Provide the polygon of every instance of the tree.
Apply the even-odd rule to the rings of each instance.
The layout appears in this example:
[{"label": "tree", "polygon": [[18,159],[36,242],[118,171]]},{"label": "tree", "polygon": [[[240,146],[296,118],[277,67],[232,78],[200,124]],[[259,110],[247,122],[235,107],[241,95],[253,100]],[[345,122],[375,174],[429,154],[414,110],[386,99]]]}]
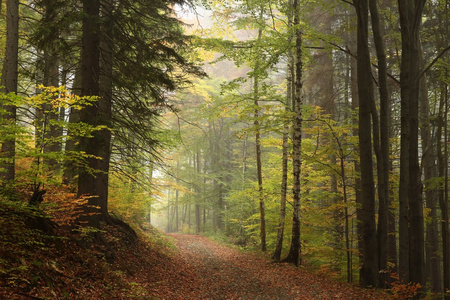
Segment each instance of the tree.
[{"label": "tree", "polygon": [[[378,63],[378,78],[379,84],[380,106],[379,131],[376,128],[377,124],[374,124],[374,146],[377,157],[378,196],[379,202],[377,234],[378,270],[387,270],[388,266],[388,259],[389,247],[388,238],[389,230],[388,226],[389,204],[389,138],[390,116],[390,100],[387,82],[387,62],[382,30],[384,24],[381,23],[376,0],[369,0],[370,13]],[[384,287],[387,279],[383,276],[379,276],[378,286]],[[372,110],[372,115],[374,119],[377,112],[374,104]],[[375,134],[377,131],[380,134]]]},{"label": "tree", "polygon": [[[96,0],[92,1],[88,0],[83,0],[82,39],[81,66],[81,95],[98,97],[99,93],[100,55],[100,30],[99,25],[100,19],[100,1]],[[78,184],[78,197],[84,196],[88,198],[88,204],[86,210],[88,225],[94,227],[99,227],[100,216],[98,215],[97,208],[99,204],[98,199],[98,187],[95,173],[99,171],[97,164],[99,153],[102,146],[96,136],[92,137],[85,137],[81,139],[79,151],[83,151],[88,155],[87,162],[87,166],[79,171]],[[96,104],[85,106],[80,113],[80,121],[86,124],[92,125],[96,125],[99,106]]]},{"label": "tree", "polygon": [[301,251],[300,228],[300,209],[301,205],[300,201],[301,177],[301,154],[302,132],[302,77],[303,70],[302,49],[302,32],[300,26],[300,6],[298,0],[293,0],[292,9],[294,12],[293,25],[295,29],[295,79],[294,84],[295,94],[293,103],[295,114],[292,127],[293,131],[293,178],[294,182],[293,189],[293,212],[292,235],[290,250],[287,256],[283,261],[289,262],[298,266],[302,263],[300,257]]},{"label": "tree", "polygon": [[413,2],[402,0],[398,0],[402,41],[402,51],[400,81],[401,91],[401,136],[400,195],[400,250],[399,254],[400,262],[400,275],[410,281],[424,285],[424,232],[422,198],[422,185],[420,173],[418,146],[419,112],[419,90],[420,68],[420,33],[422,14],[426,1],[422,0]]},{"label": "tree", "polygon": [[[285,110],[286,114],[283,126],[282,139],[282,177],[281,184],[280,207],[279,221],[278,225],[276,247],[272,257],[276,261],[280,261],[283,243],[286,212],[287,191],[288,171],[288,142],[291,124],[291,120],[288,116],[291,111],[291,104],[294,97],[294,92],[293,83],[295,77],[294,70],[294,58],[292,48],[289,46],[288,53],[288,57],[286,81],[287,81]],[[289,10],[288,17],[288,28],[292,28],[293,17],[292,10]],[[293,36],[289,35],[289,43],[291,43]],[[291,7],[291,1],[289,1]]]},{"label": "tree", "polygon": [[111,150],[112,132],[111,134],[112,122],[113,83],[114,43],[114,1],[112,0],[105,0],[100,10],[102,34],[99,45],[100,49],[99,76],[99,90],[98,111],[98,124],[105,127],[97,133],[99,142],[101,146],[97,155],[102,158],[98,160],[97,168],[99,171],[97,175],[97,188],[99,205],[103,219],[109,221],[111,220],[108,210],[108,201],[109,177]]},{"label": "tree", "polygon": [[7,9],[6,14],[7,18],[6,27],[6,48],[2,71],[1,81],[2,91],[5,94],[2,96],[1,107],[4,111],[1,116],[3,124],[11,128],[11,132],[8,132],[8,138],[2,141],[0,156],[2,159],[2,169],[0,169],[0,177],[2,184],[3,192],[6,196],[14,198],[15,170],[16,140],[15,133],[16,111],[16,107],[11,98],[17,93],[18,69],[19,24],[19,0],[8,0],[6,3]]},{"label": "tree", "polygon": [[[259,75],[260,69],[259,52],[256,48],[256,56],[254,68],[253,84],[254,104],[255,108],[254,116],[255,138],[256,160],[257,169],[258,189],[259,200],[260,218],[260,228],[261,248],[262,252],[267,250],[266,241],[266,234],[265,207],[263,191],[262,169],[261,152],[261,133],[259,117],[260,110],[259,105]],[[256,43],[259,45],[261,39],[262,31],[261,24],[263,20],[264,9],[262,7],[260,11],[260,16],[258,21],[259,25],[257,38]]]},{"label": "tree", "polygon": [[368,0],[354,0],[358,23],[357,32],[357,65],[358,87],[359,111],[359,143],[361,175],[361,198],[362,206],[360,211],[361,215],[361,234],[358,238],[362,240],[363,247],[361,273],[360,281],[363,286],[376,286],[378,281],[378,264],[376,251],[377,247],[376,240],[375,211],[375,196],[373,176],[372,145],[372,141],[371,108],[374,102],[373,86],[370,59],[370,54],[368,46]]}]

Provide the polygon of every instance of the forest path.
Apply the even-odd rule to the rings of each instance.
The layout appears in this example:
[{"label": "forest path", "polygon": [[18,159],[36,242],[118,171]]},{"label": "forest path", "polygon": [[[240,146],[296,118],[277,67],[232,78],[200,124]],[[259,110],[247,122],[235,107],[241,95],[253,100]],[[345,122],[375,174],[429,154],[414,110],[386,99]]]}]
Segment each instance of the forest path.
[{"label": "forest path", "polygon": [[322,276],[313,275],[301,268],[296,268],[291,265],[274,263],[264,257],[242,252],[229,246],[220,245],[203,236],[176,234],[170,234],[179,250],[175,258],[176,265],[180,267],[177,278],[171,283],[170,294],[162,297],[166,299],[380,299],[380,295],[371,290],[363,290],[348,284],[335,282]]}]

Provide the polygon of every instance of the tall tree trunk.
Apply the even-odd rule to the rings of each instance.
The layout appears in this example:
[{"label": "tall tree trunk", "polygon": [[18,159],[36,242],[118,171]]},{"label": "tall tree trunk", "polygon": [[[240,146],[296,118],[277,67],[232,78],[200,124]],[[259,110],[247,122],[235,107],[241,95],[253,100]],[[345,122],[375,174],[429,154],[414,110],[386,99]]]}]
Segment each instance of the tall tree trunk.
[{"label": "tall tree trunk", "polygon": [[[444,180],[439,192],[439,204],[441,211],[441,224],[442,246],[443,274],[444,291],[450,290],[450,248],[448,199],[448,152],[447,147],[448,140],[446,127],[448,123],[447,114],[448,116],[448,93],[446,84],[442,83],[441,91],[437,133],[437,145],[438,167],[438,176]],[[445,299],[449,298],[448,292]]]},{"label": "tall tree trunk", "polygon": [[[280,207],[279,221],[278,225],[277,234],[276,248],[272,257],[273,260],[280,261],[284,236],[284,232],[286,211],[287,188],[288,170],[288,146],[290,118],[286,117],[284,123],[282,141],[282,180],[281,184]],[[293,81],[295,76],[294,63],[294,59],[292,50],[290,47],[288,54],[287,79],[287,90],[285,110],[287,114],[291,111],[291,104],[294,97]],[[292,25],[292,13],[289,13],[288,17],[288,21],[290,28]],[[291,40],[292,36],[288,39]]]},{"label": "tall tree trunk", "polygon": [[[196,229],[196,234],[200,234],[201,232],[201,214],[200,203],[197,202],[195,205],[195,209]],[[201,173],[201,160],[200,151],[198,150],[196,154],[196,170],[199,177]],[[200,177],[197,181],[196,186],[196,192],[198,196],[198,201],[202,198],[200,197],[201,193],[201,182]]]},{"label": "tall tree trunk", "polygon": [[284,260],[284,261],[292,263],[298,266],[301,264],[301,260],[300,219],[300,209],[301,207],[300,196],[301,160],[302,127],[302,73],[303,69],[302,52],[302,33],[299,27],[300,23],[299,8],[300,10],[299,0],[294,0],[293,3],[294,19],[293,24],[296,29],[295,32],[295,39],[296,43],[295,48],[295,78],[294,83],[295,95],[293,103],[295,116],[293,122],[293,215],[292,236],[290,248],[288,255]]},{"label": "tall tree trunk", "polygon": [[[50,103],[45,103],[43,107],[44,117],[40,122],[44,125],[37,127],[44,131],[41,133],[43,153],[60,152],[62,149],[62,143],[57,140],[62,134],[62,127],[55,125],[59,118],[59,112],[54,109]],[[59,74],[59,59],[57,41],[59,37],[59,32],[56,32],[50,39],[45,41],[45,45],[42,48],[44,55],[43,82],[39,83],[48,86],[58,87],[60,85]],[[43,1],[40,8],[43,12],[42,20],[45,20],[43,25],[45,26],[56,22],[58,18],[58,11],[54,4],[49,1]],[[60,166],[58,160],[51,158],[44,161],[50,171],[59,175]],[[55,100],[58,96],[54,96]],[[64,110],[62,106],[60,110]]]},{"label": "tall tree trunk", "polygon": [[[81,75],[81,96],[99,96],[99,77],[100,39],[99,24],[100,0],[82,0],[84,16],[82,22],[82,49],[81,58],[82,62]],[[93,157],[86,158],[87,164],[87,168],[80,169],[78,180],[78,197],[84,196],[88,197],[88,204],[85,208],[86,221],[89,226],[98,227],[100,219],[96,208],[99,204],[98,197],[98,187],[95,172],[98,166],[97,158]],[[86,106],[80,111],[80,121],[95,127],[99,110],[99,102],[92,105]],[[96,156],[99,154],[100,142],[97,138],[92,138],[82,137],[80,144],[80,150],[85,151],[86,155]]]},{"label": "tall tree trunk", "polygon": [[[19,0],[6,0],[6,47],[1,79],[2,92],[6,94],[12,93],[17,95],[18,67],[18,54],[19,32]],[[2,182],[3,193],[8,198],[15,199],[14,183],[15,179],[15,164],[16,148],[15,144],[16,140],[14,134],[11,134],[12,137],[4,140],[1,146],[0,158],[2,159],[2,169],[5,169],[0,174],[0,178]],[[16,106],[12,104],[3,102],[1,104],[6,113],[2,117],[3,124],[14,127],[16,123]]]},{"label": "tall tree trunk", "polygon": [[[426,0],[411,1],[405,0],[398,0],[399,6],[400,22],[402,41],[402,54],[400,82],[401,88],[401,103],[402,107],[401,118],[402,134],[401,149],[401,178],[406,176],[407,180],[400,180],[401,204],[405,205],[404,200],[408,201],[409,209],[407,217],[409,217],[408,250],[408,266],[406,270],[402,269],[406,267],[406,263],[402,257],[405,251],[405,245],[402,244],[400,256],[400,275],[409,274],[408,281],[419,283],[424,287],[424,231],[422,199],[422,184],[420,175],[418,146],[419,110],[419,87],[420,53],[420,39],[419,35],[421,26],[422,13]],[[408,167],[407,174],[402,169]],[[406,125],[407,129],[404,136],[404,128]],[[404,105],[406,105],[406,111],[402,110]],[[404,217],[400,221],[405,222]],[[401,237],[403,244],[405,239]],[[407,224],[403,224],[403,229],[406,225]],[[402,140],[406,137],[406,141]],[[404,230],[401,234],[405,234]]]},{"label": "tall tree trunk", "polygon": [[[253,72],[254,72],[253,82],[254,112],[255,140],[256,159],[257,169],[258,191],[259,204],[260,216],[260,232],[261,250],[266,252],[266,236],[265,213],[265,207],[263,191],[262,171],[261,148],[261,132],[259,120],[260,109],[259,106],[259,76],[258,72],[260,72],[259,68],[260,64],[259,59],[259,50],[255,53],[258,57],[255,58],[256,62]],[[257,43],[261,40],[262,28],[258,28]],[[260,21],[261,21],[264,11],[261,7],[260,17]]]},{"label": "tall tree trunk", "polygon": [[[380,99],[380,146],[377,158],[378,190],[379,204],[377,233],[378,259],[378,266],[379,270],[388,270],[388,259],[389,245],[388,241],[389,223],[389,156],[389,150],[390,100],[387,83],[387,63],[385,50],[382,31],[383,25],[380,20],[376,0],[369,0],[369,4],[372,23],[373,34],[374,38],[378,61],[378,75]],[[387,280],[386,276],[379,276],[378,287],[384,287]],[[379,274],[387,274],[385,271]]]},{"label": "tall tree trunk", "polygon": [[[361,179],[360,175],[361,171],[359,159],[354,159],[354,167],[355,173],[354,180],[355,192],[356,214],[357,247],[359,255],[360,266],[362,261],[363,245],[363,237],[362,204]],[[357,63],[356,59],[351,59],[350,63],[351,73],[350,71],[351,89],[351,108],[354,113],[358,112],[359,104],[358,79],[357,74]],[[353,128],[352,133],[354,137],[359,136],[358,119],[354,117],[353,122]],[[349,46],[350,50],[354,53],[356,52],[354,42],[351,42]],[[355,156],[359,156],[359,147],[354,147]],[[360,284],[361,282],[362,274],[362,270],[363,269],[359,268],[359,272]],[[353,34],[350,38],[351,41],[353,41]]]},{"label": "tall tree trunk", "polygon": [[[431,286],[431,291],[437,293],[442,292],[442,279],[439,250],[438,224],[437,209],[437,190],[431,186],[430,180],[437,175],[431,132],[430,117],[429,119],[430,108],[428,96],[428,91],[427,80],[425,74],[420,80],[420,116],[422,147],[422,167],[424,175],[426,207],[429,211],[426,232],[426,241],[425,245],[426,249],[426,280],[430,282]],[[423,68],[424,62],[423,49],[421,46],[421,68]]]},{"label": "tall tree trunk", "polygon": [[[261,149],[260,135],[259,112],[259,107],[257,98],[255,98],[254,102],[255,108],[254,119],[255,117],[254,124],[256,133],[255,134],[256,161],[257,165],[258,192],[259,201],[260,219],[260,232],[261,250],[266,252],[266,240],[265,217],[265,208],[263,190],[262,172]],[[258,79],[256,74],[254,81],[254,95],[258,98]]]},{"label": "tall tree trunk", "polygon": [[357,65],[359,110],[359,149],[360,153],[362,205],[361,212],[362,239],[363,247],[361,273],[361,284],[364,286],[376,286],[378,282],[378,269],[376,232],[375,219],[375,196],[373,172],[371,125],[371,106],[374,102],[373,86],[372,79],[370,56],[368,45],[368,0],[354,0],[358,20],[357,35]]},{"label": "tall tree trunk", "polygon": [[101,12],[101,16],[103,20],[102,29],[103,27],[100,43],[100,63],[99,92],[100,96],[98,102],[98,125],[103,125],[107,127],[96,133],[95,136],[99,141],[98,157],[102,158],[97,160],[97,168],[99,171],[96,178],[97,183],[98,201],[102,219],[109,221],[110,217],[108,210],[108,198],[109,176],[110,159],[111,153],[112,105],[113,83],[112,85],[114,52],[113,27],[114,26],[113,13],[114,5],[113,0],[106,0],[102,2]]}]

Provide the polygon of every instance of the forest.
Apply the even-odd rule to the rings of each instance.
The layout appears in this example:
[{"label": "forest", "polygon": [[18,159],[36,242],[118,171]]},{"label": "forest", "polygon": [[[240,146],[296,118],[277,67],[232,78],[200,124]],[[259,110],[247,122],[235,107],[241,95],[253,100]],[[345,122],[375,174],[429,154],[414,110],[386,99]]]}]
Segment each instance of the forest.
[{"label": "forest", "polygon": [[[449,182],[450,0],[277,0],[8,0],[0,1],[0,299],[277,299],[283,289],[286,299],[420,299],[450,299]],[[225,287],[217,283],[243,276]],[[323,294],[305,288],[313,282]],[[261,273],[271,278],[265,285]],[[287,286],[275,288],[280,281]]]}]

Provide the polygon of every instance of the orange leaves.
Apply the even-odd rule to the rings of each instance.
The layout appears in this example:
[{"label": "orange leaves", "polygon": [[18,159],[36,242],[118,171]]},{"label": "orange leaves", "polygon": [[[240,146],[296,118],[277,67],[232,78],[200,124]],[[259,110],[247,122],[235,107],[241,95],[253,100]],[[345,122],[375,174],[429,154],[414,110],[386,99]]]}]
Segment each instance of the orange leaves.
[{"label": "orange leaves", "polygon": [[398,274],[390,271],[388,272],[393,282],[389,284],[391,285],[390,292],[394,295],[390,298],[393,299],[412,299],[418,293],[422,286],[418,283],[414,283],[410,282],[406,283],[400,278]]},{"label": "orange leaves", "polygon": [[171,289],[170,297],[161,297],[165,299],[278,299],[281,297],[288,299],[381,299],[386,295],[369,290],[363,290],[348,284],[333,281],[324,276],[320,276],[308,273],[304,268],[296,268],[290,265],[272,263],[266,258],[259,255],[244,253],[230,247],[217,244],[202,236],[172,234],[180,251],[179,257],[175,257],[177,267],[181,265],[184,276],[181,278],[177,277],[176,270],[166,270],[168,277],[168,282],[156,287],[155,291],[161,296],[161,290]]}]

